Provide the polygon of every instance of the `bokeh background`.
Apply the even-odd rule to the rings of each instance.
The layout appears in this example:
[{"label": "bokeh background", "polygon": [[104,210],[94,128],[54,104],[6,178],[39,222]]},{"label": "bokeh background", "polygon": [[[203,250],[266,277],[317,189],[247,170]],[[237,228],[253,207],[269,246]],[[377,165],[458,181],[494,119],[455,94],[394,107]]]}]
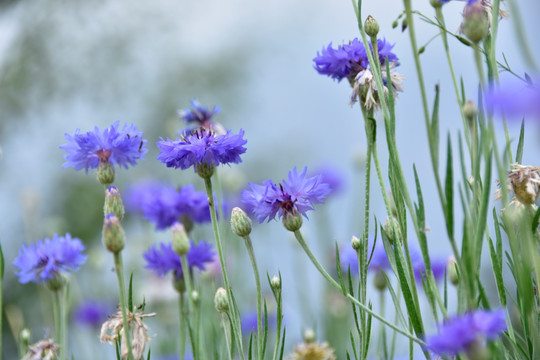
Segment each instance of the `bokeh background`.
[{"label": "bokeh background", "polygon": [[[206,106],[219,105],[223,110],[215,119],[234,132],[244,128],[248,142],[242,165],[220,169],[224,190],[235,194],[250,182],[279,181],[295,166],[311,170],[330,165],[344,180],[343,190],[314,212],[303,229],[319,257],[332,267],[334,242],[344,246],[362,229],[361,217],[365,139],[360,110],[348,105],[350,86],[321,76],[313,69],[312,59],[327,43],[340,44],[359,36],[351,1],[276,0],[264,3],[235,0],[212,1],[158,0],[150,2],[114,1],[0,1],[0,237],[6,261],[3,343],[5,359],[15,358],[16,349],[13,331],[24,324],[31,329],[35,341],[53,332],[47,292],[36,285],[19,285],[11,264],[22,244],[67,231],[84,240],[90,259],[76,276],[72,291],[75,304],[87,298],[101,298],[114,304],[117,293],[111,258],[100,245],[103,192],[93,173],[62,168],[64,133],[106,127],[115,121],[135,123],[148,141],[149,153],[135,168],[118,170],[116,184],[122,191],[141,179],[156,179],[175,185],[192,183],[202,190],[202,181],[191,171],[170,170],[156,160],[158,152],[155,142],[161,137],[172,137],[185,125],[178,120],[177,109],[186,108],[194,97]],[[450,253],[432,176],[417,81],[407,33],[391,25],[404,9],[397,0],[364,1],[363,18],[371,14],[380,22],[380,35],[395,44],[394,51],[400,59],[398,71],[405,76],[404,90],[397,102],[397,140],[408,183],[413,185],[412,164],[416,164],[421,179],[427,209],[431,252],[444,257]],[[279,222],[255,226],[252,236],[262,275],[282,273],[286,300],[285,320],[289,336],[285,348],[290,350],[307,326],[315,328],[321,340],[332,336],[321,314],[332,311],[339,323],[343,305],[339,299],[328,299],[322,281]],[[441,86],[441,139],[448,131],[455,142],[461,121],[441,43],[436,29],[416,20],[419,45],[429,43],[421,57],[430,98],[437,83]],[[169,239],[168,232],[155,232],[153,226],[136,214],[128,214],[125,223],[129,241],[126,269],[134,272],[140,297],[145,296],[151,312],[153,297],[163,302],[175,295],[169,282],[149,277],[141,255],[152,242]],[[476,99],[478,82],[471,50],[452,38],[451,53],[457,73],[461,75],[469,98]],[[512,17],[500,22],[498,58],[504,54],[512,69],[519,74],[530,72],[516,43]],[[80,329],[74,324],[70,344],[78,360],[113,354],[110,345],[99,345],[95,329]],[[242,272],[249,266],[240,244],[227,243],[239,256],[230,259],[242,306],[248,310],[256,307],[251,276]],[[539,1],[519,1],[521,18],[536,59],[540,53],[537,45]],[[536,166],[539,153],[537,124],[528,122],[523,163]],[[159,355],[175,349],[160,332],[160,318],[148,321],[156,336],[151,344]],[[464,2],[453,1],[443,8],[449,30],[458,29]],[[372,212],[383,223],[387,216],[373,177]],[[415,0],[412,6],[426,15],[434,16],[428,0]],[[378,140],[381,159],[386,168],[386,147],[381,129]],[[509,121],[511,138],[518,138],[518,123]],[[329,339],[336,347],[345,346],[347,339]],[[209,229],[202,229],[199,235],[213,242]],[[489,289],[491,280],[488,270],[485,286]]]}]

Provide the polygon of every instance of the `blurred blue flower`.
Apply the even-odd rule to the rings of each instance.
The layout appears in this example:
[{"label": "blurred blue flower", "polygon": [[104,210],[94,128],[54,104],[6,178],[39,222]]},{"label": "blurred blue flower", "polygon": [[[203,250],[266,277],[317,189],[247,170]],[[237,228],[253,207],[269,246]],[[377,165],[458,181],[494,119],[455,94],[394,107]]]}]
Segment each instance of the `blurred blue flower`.
[{"label": "blurred blue flower", "polygon": [[221,110],[219,106],[214,106],[211,110],[208,108],[202,106],[196,99],[191,99],[191,108],[187,109],[182,109],[178,111],[179,118],[189,123],[196,123],[197,127],[203,127],[209,129],[211,128],[211,120],[214,115],[218,114]]},{"label": "blurred blue flower", "polygon": [[78,128],[73,135],[65,133],[66,144],[60,146],[60,148],[68,153],[63,158],[67,161],[61,166],[65,168],[72,167],[76,170],[85,169],[86,173],[90,169],[97,168],[101,162],[107,162],[114,166],[117,165],[127,168],[128,164],[133,166],[148,150],[145,146],[147,141],[142,139],[143,133],[138,131],[135,125],[131,124],[125,124],[120,131],[118,121],[102,131],[97,126],[91,131],[81,134]]},{"label": "blurred blue flower", "polygon": [[300,174],[298,174],[296,167],[288,173],[288,180],[276,185],[271,180],[267,180],[263,185],[249,183],[251,190],[243,190],[242,195],[242,201],[246,204],[248,211],[252,212],[261,224],[267,217],[268,221],[275,219],[277,214],[280,218],[286,213],[291,213],[298,212],[307,218],[306,212],[313,209],[313,205],[317,203],[322,203],[324,198],[330,193],[330,186],[322,181],[322,176],[318,175],[311,177],[306,176],[307,168],[306,166]]},{"label": "blurred blue flower", "polygon": [[[174,273],[176,278],[180,278],[183,274],[181,260],[180,256],[173,251],[171,242],[170,244],[161,243],[152,245],[143,255],[143,256],[147,263],[145,268],[152,270],[159,276],[163,276],[170,271]],[[190,249],[186,256],[187,258],[190,271],[194,268],[198,268],[200,270],[205,270],[206,264],[213,261],[215,254],[211,245],[201,240],[197,245],[190,241],[191,245]]]},{"label": "blurred blue flower", "polygon": [[[362,42],[356,38],[346,44],[341,45],[334,49],[331,43],[319,53],[313,60],[315,69],[319,74],[328,76],[336,80],[340,81],[344,78],[348,78],[352,82],[355,78],[357,74],[369,67],[369,62],[366,50]],[[379,55],[379,61],[383,67],[386,63],[386,57],[393,66],[398,65],[398,57],[391,51],[394,45],[387,43],[385,39],[378,39],[377,44]],[[373,48],[370,42],[370,50]]]},{"label": "blurred blue flower", "polygon": [[505,313],[503,309],[492,311],[478,310],[461,315],[448,320],[439,327],[439,334],[426,337],[427,348],[436,354],[443,356],[453,356],[457,355],[461,352],[466,351],[469,345],[477,339],[481,340],[485,338],[492,340],[496,339],[507,327],[505,319]]},{"label": "blurred blue flower", "polygon": [[180,139],[172,140],[169,139],[160,141],[156,144],[161,151],[157,158],[168,167],[184,169],[194,166],[196,171],[196,165],[203,164],[210,166],[217,166],[221,164],[240,163],[241,161],[240,155],[246,152],[244,145],[248,142],[243,139],[244,132],[241,128],[239,134],[233,134],[229,131],[223,135],[217,135],[213,132],[203,128],[196,130],[192,130],[182,135]]},{"label": "blurred blue flower", "polygon": [[77,306],[74,310],[74,317],[78,325],[94,327],[100,327],[106,319],[109,312],[109,308],[108,304],[100,301],[90,300],[85,300]]},{"label": "blurred blue flower", "polygon": [[[373,247],[373,239],[369,239],[368,246],[368,260],[372,259],[369,264],[369,270],[375,272],[386,271],[391,269],[384,247],[381,241],[377,241],[374,250]],[[349,243],[340,251],[340,265],[343,272],[347,272],[350,267],[351,275],[358,275],[358,260],[357,253]],[[371,253],[373,248],[373,254]]]},{"label": "blurred blue flower", "polygon": [[187,216],[196,223],[210,222],[210,214],[208,200],[207,196],[204,192],[196,191],[192,184],[182,187],[177,191],[174,187],[157,182],[150,182],[146,181],[134,185],[128,189],[126,197],[126,205],[130,209],[142,212],[145,218],[156,224],[156,229],[161,230],[168,228],[182,216]]},{"label": "blurred blue flower", "polygon": [[532,83],[526,83],[515,80],[504,80],[497,86],[493,85],[488,89],[484,95],[485,104],[488,110],[497,114],[512,117],[520,118],[530,116],[540,120],[540,88]]},{"label": "blurred blue flower", "polygon": [[[241,324],[243,334],[257,333],[257,311],[252,311],[246,313],[241,316]],[[276,327],[276,315],[267,314],[268,324],[268,329],[272,329]],[[262,319],[262,326],[264,331],[265,323],[264,314],[261,319]]]},{"label": "blurred blue flower", "polygon": [[344,189],[345,177],[341,170],[337,168],[332,165],[327,164],[316,169],[311,175],[320,175],[322,178],[322,182],[328,184],[332,193],[337,193]]},{"label": "blurred blue flower", "polygon": [[86,255],[82,254],[84,247],[80,239],[76,238],[72,238],[67,232],[63,238],[55,233],[52,239],[47,238],[43,241],[39,240],[34,244],[27,246],[23,244],[18,256],[12,264],[21,270],[15,273],[19,278],[19,281],[24,284],[30,282],[40,283],[54,278],[62,273],[66,273],[77,270],[86,260]]}]

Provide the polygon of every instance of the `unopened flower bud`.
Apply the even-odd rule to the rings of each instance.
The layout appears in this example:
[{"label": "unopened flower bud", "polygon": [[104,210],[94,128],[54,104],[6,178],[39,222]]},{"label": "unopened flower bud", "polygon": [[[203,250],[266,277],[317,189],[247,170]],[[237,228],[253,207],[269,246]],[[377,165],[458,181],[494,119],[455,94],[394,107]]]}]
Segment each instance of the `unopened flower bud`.
[{"label": "unopened flower bud", "polygon": [[402,238],[400,226],[396,219],[394,217],[390,217],[392,218],[387,219],[385,224],[384,226],[384,230],[389,241],[392,245],[399,244],[401,244],[401,240]]},{"label": "unopened flower bud", "polygon": [[66,282],[66,279],[61,274],[57,274],[46,282],[46,286],[52,291],[57,291],[61,289],[62,289]]},{"label": "unopened flower bud", "polygon": [[23,346],[27,347],[29,343],[31,336],[31,332],[28,328],[24,328],[20,331],[19,336],[19,341]]},{"label": "unopened flower bud", "polygon": [[421,46],[418,50],[418,53],[419,55],[423,53],[424,51],[425,53],[425,46]]},{"label": "unopened flower bud", "polygon": [[439,8],[443,5],[443,1],[439,0],[430,0],[430,2],[431,6],[435,8]]},{"label": "unopened flower bud", "polygon": [[309,328],[305,330],[303,336],[305,342],[308,343],[314,343],[316,339],[316,335],[313,329]]},{"label": "unopened flower bud", "polygon": [[277,291],[277,290],[281,289],[281,281],[279,277],[277,276],[273,276],[270,282],[273,289]]},{"label": "unopened flower bud", "polygon": [[294,212],[284,212],[282,220],[284,225],[286,229],[292,232],[294,232],[300,229],[302,225],[303,221],[301,214],[296,211],[292,211]]},{"label": "unopened flower bud", "polygon": [[114,182],[115,173],[114,169],[111,163],[107,161],[105,162],[101,161],[97,169],[97,178],[100,183],[104,185],[109,185]]},{"label": "unopened flower bud", "polygon": [[231,226],[234,233],[240,237],[248,236],[251,232],[252,228],[252,224],[251,220],[243,210],[238,207],[232,208],[231,219]]},{"label": "unopened flower bud", "polygon": [[123,229],[117,216],[113,214],[108,214],[105,216],[102,234],[103,243],[108,250],[114,253],[118,253],[124,248],[125,242],[125,234]]},{"label": "unopened flower bud", "polygon": [[408,25],[408,21],[407,18],[405,18],[402,20],[401,31],[403,32],[407,29]]},{"label": "unopened flower bud", "polygon": [[172,237],[172,248],[174,252],[180,256],[186,255],[190,249],[190,243],[189,238],[182,224],[177,222],[172,225],[171,229]]},{"label": "unopened flower bud", "polygon": [[459,282],[459,274],[456,260],[454,256],[450,256],[447,262],[447,271],[448,277],[451,283],[455,286],[457,286]]},{"label": "unopened flower bud", "polygon": [[489,29],[489,19],[488,10],[482,5],[482,1],[477,0],[466,5],[463,14],[464,19],[462,28],[463,32],[472,42],[477,43],[482,40],[488,35]]},{"label": "unopened flower bud", "polygon": [[463,112],[468,121],[472,121],[476,118],[478,111],[478,110],[475,104],[472,100],[468,100],[464,105],[463,108]]},{"label": "unopened flower bud", "polygon": [[215,307],[218,312],[227,312],[229,309],[229,303],[227,294],[226,290],[222,287],[219,287],[215,294],[214,301]]},{"label": "unopened flower bud", "polygon": [[109,186],[106,191],[105,195],[104,214],[112,214],[116,215],[119,220],[122,220],[125,212],[124,207],[120,193],[115,186]]},{"label": "unopened flower bud", "polygon": [[365,31],[368,36],[372,37],[376,37],[379,31],[379,25],[376,19],[370,15],[369,15],[365,21],[364,26]]},{"label": "unopened flower bud", "polygon": [[381,271],[377,271],[374,276],[373,281],[373,283],[376,289],[380,291],[384,291],[386,289],[387,285],[385,277]]},{"label": "unopened flower bud", "polygon": [[191,293],[191,298],[194,303],[198,303],[200,300],[200,296],[198,291],[194,290]]},{"label": "unopened flower bud", "polygon": [[179,294],[183,294],[186,290],[185,280],[183,276],[177,277],[175,276],[173,279],[173,286],[175,289]]},{"label": "unopened flower bud", "polygon": [[354,250],[358,251],[361,247],[361,242],[359,238],[353,235],[351,241],[351,245]]},{"label": "unopened flower bud", "polygon": [[201,162],[196,165],[196,171],[198,175],[204,179],[209,179],[213,176],[215,166],[214,165]]},{"label": "unopened flower bud", "polygon": [[393,20],[392,27],[394,29],[399,25],[399,21],[396,19],[394,22]]},{"label": "unopened flower bud", "polygon": [[190,234],[194,226],[194,222],[192,218],[188,214],[184,214],[179,217],[179,221],[184,227],[185,232],[188,234]]}]

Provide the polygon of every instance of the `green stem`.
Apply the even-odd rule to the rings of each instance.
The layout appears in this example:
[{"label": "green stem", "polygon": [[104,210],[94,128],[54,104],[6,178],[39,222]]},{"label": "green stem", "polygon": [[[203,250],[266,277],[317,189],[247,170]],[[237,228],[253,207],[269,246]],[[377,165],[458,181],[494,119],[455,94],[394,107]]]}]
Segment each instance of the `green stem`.
[{"label": "green stem", "polygon": [[519,45],[519,48],[522,52],[527,63],[533,70],[538,71],[538,66],[535,60],[535,58],[529,46],[525,33],[523,25],[524,23],[522,19],[515,0],[508,0],[509,5],[511,14],[515,28]]},{"label": "green stem", "polygon": [[[231,351],[231,342],[228,336],[227,328],[225,322],[223,315],[219,314],[221,320],[224,332],[225,339],[227,348],[227,352],[229,360],[232,360]],[[229,319],[230,321],[230,317],[228,315]]]},{"label": "green stem", "polygon": [[263,359],[262,349],[263,347],[262,340],[263,342],[262,321],[262,294],[261,289],[260,278],[257,264],[251,240],[249,235],[243,237],[246,248],[249,255],[255,279],[256,284],[257,298],[257,335],[258,357],[261,360]]},{"label": "green stem", "polygon": [[226,269],[226,265],[219,232],[215,206],[213,196],[212,182],[210,178],[204,178],[206,191],[207,193],[213,229],[221,267],[223,278],[229,301],[231,301],[231,311],[232,313],[230,319],[235,335],[235,339],[242,359],[244,359],[244,355],[241,335],[238,327],[235,307],[232,305],[232,292],[229,283]]},{"label": "green stem", "polygon": [[183,293],[179,291],[179,323],[180,327],[179,336],[179,360],[184,359],[185,351],[186,326],[184,307],[184,300]]},{"label": "green stem", "polygon": [[60,344],[60,349],[59,360],[65,360],[65,343],[63,342],[64,336],[63,338],[62,313],[61,315],[62,309],[62,300],[61,289],[53,291],[54,295],[53,306],[53,310],[55,326],[57,342]]},{"label": "green stem", "polygon": [[[186,289],[186,293],[188,300],[188,312],[187,316],[191,316],[193,313],[194,305],[192,295],[193,289],[192,287],[190,274],[187,257],[185,254],[181,256],[181,265],[183,273],[183,278],[185,283]],[[191,337],[192,350],[194,359],[199,359],[199,350],[196,345],[198,343],[198,333],[194,333],[195,339]]]},{"label": "green stem", "polygon": [[482,52],[478,44],[474,45],[474,53],[475,61],[479,78],[481,88],[483,88],[486,81],[483,65],[482,60]]},{"label": "green stem", "polygon": [[307,255],[314,265],[328,282],[345,296],[350,301],[364,311],[387,326],[405,336],[415,342],[421,345],[421,346],[426,344],[423,341],[407,331],[396,326],[383,317],[378,314],[365,305],[360,302],[354,297],[349,293],[344,293],[342,288],[326,271],[318,261],[314,255],[309,248],[307,244],[303,238],[302,234],[297,229],[294,233],[297,240]]},{"label": "green stem", "polygon": [[273,289],[273,292],[276,300],[277,306],[276,317],[277,315],[276,324],[276,336],[274,349],[273,360],[277,360],[278,359],[279,347],[281,339],[282,317],[281,290],[282,292],[281,288],[277,289]]},{"label": "green stem", "polygon": [[117,276],[119,289],[119,296],[122,314],[123,321],[124,335],[126,337],[126,341],[128,354],[128,359],[133,360],[132,345],[129,323],[127,316],[127,304],[125,290],[125,284],[124,277],[123,264],[121,252],[116,252],[118,253],[114,253],[114,258],[115,268]]}]

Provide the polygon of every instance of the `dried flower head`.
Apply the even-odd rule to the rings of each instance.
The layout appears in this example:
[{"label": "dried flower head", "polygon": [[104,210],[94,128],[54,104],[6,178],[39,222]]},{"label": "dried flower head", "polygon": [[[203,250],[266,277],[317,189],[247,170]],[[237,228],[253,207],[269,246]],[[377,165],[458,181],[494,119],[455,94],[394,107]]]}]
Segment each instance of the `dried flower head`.
[{"label": "dried flower head", "polygon": [[[525,165],[521,165],[516,163],[511,165],[512,167],[508,174],[508,190],[513,191],[515,198],[525,205],[533,205],[540,195],[540,167]],[[502,199],[502,193],[501,189],[497,189],[497,196],[495,200]]]},{"label": "dried flower head", "polygon": [[51,339],[42,339],[36,343],[29,346],[28,351],[22,360],[54,360],[58,358],[60,346]]},{"label": "dried flower head", "polygon": [[326,342],[321,343],[315,342],[302,342],[302,343],[295,345],[293,353],[288,356],[288,360],[336,360],[335,350]]},{"label": "dried flower head", "polygon": [[[148,327],[142,322],[143,318],[155,316],[157,313],[152,313],[146,314],[142,312],[137,312],[133,313],[128,310],[127,313],[128,326],[131,332],[132,344],[131,349],[134,359],[138,360],[142,358],[146,345],[152,338],[148,335]],[[100,341],[102,343],[108,342],[112,344],[118,341],[120,335],[123,335],[124,331],[123,320],[121,311],[117,311],[114,315],[110,316],[108,320],[101,326]],[[121,336],[121,357],[123,360],[128,358],[128,351],[126,339],[126,336]]]},{"label": "dried flower head", "polygon": [[[378,109],[381,107],[380,98],[377,91],[377,87],[373,73],[370,69],[366,69],[360,72],[359,72],[355,79],[349,102],[351,106],[359,99],[363,107],[368,110],[373,109]],[[394,97],[397,97],[397,91],[403,92],[403,88],[401,85],[404,79],[404,77],[400,74],[391,70],[390,73],[390,80],[392,92]],[[384,94],[388,95],[388,79],[386,69],[381,69],[384,85]]]}]

